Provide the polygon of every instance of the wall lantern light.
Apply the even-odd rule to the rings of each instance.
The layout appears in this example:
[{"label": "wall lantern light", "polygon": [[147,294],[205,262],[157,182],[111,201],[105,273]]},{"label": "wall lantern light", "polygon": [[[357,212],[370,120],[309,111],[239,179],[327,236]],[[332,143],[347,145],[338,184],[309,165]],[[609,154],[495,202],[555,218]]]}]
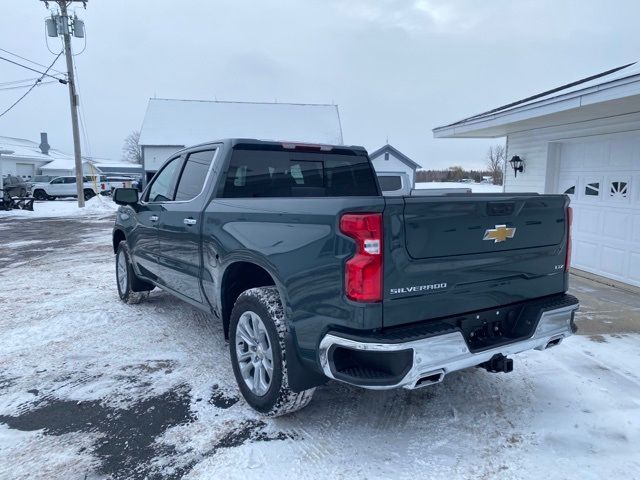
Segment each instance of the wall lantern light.
[{"label": "wall lantern light", "polygon": [[522,159],[517,155],[514,155],[509,161],[510,164],[514,171],[514,176],[517,177],[517,173],[520,172],[524,172],[524,160]]}]

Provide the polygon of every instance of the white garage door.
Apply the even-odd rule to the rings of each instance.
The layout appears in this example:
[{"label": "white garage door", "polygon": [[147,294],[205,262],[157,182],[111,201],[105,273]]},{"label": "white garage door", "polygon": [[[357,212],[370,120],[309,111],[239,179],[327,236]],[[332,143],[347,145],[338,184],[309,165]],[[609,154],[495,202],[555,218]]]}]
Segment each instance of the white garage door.
[{"label": "white garage door", "polygon": [[31,179],[35,174],[35,168],[33,164],[16,163],[16,172],[17,176],[19,176],[24,179]]},{"label": "white garage door", "polygon": [[572,267],[640,287],[640,135],[632,137],[587,140],[574,143],[563,143],[560,147],[559,177],[558,192],[570,194],[574,211]]}]

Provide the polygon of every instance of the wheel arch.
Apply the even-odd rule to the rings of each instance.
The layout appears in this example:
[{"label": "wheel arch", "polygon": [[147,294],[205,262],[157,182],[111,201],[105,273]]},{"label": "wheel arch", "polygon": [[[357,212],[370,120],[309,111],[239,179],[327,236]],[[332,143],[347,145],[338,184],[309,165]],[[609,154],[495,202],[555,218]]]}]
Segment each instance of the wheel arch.
[{"label": "wheel arch", "polygon": [[112,239],[113,254],[117,253],[118,246],[121,241],[126,241],[126,237],[125,232],[118,228],[113,230]]},{"label": "wheel arch", "polygon": [[278,279],[277,275],[264,266],[252,261],[244,260],[239,260],[231,263],[226,267],[221,278],[220,289],[220,306],[225,338],[228,338],[231,313],[236,300],[242,292],[251,288],[270,286],[275,286],[280,294],[281,299],[284,306],[285,300],[281,284]]}]

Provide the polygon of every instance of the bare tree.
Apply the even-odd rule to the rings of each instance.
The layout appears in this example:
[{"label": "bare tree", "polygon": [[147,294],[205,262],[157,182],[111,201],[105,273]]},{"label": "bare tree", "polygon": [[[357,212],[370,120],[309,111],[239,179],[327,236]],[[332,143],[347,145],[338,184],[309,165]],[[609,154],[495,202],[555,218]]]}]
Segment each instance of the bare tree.
[{"label": "bare tree", "polygon": [[503,181],[503,167],[506,154],[505,147],[499,144],[494,146],[490,146],[487,155],[487,169],[492,177],[494,185],[502,185]]},{"label": "bare tree", "polygon": [[122,150],[123,152],[123,158],[127,161],[134,163],[142,164],[143,161],[142,156],[142,152],[139,145],[140,131],[134,131],[126,137]]}]

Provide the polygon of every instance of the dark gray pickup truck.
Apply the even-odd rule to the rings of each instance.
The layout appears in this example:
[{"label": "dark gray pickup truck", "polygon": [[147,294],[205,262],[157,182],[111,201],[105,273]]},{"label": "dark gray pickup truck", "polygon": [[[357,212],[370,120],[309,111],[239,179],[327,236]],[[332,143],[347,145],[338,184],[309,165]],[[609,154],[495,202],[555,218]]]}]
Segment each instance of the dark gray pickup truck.
[{"label": "dark gray pickup truck", "polygon": [[568,293],[571,209],[566,195],[454,193],[415,197],[383,197],[366,151],[360,147],[313,145],[230,139],[186,148],[167,160],[139,197],[136,189],[116,189],[114,199],[120,205],[113,233],[118,292],[124,302],[135,303],[156,286],[220,319],[229,340],[231,363],[241,392],[253,409],[276,416],[302,408],[310,401],[314,388],[331,379],[371,389],[416,388],[440,382],[450,372],[478,365],[492,372],[509,372],[514,362],[508,356],[530,349],[545,350],[575,332],[574,315],[579,302]]}]

